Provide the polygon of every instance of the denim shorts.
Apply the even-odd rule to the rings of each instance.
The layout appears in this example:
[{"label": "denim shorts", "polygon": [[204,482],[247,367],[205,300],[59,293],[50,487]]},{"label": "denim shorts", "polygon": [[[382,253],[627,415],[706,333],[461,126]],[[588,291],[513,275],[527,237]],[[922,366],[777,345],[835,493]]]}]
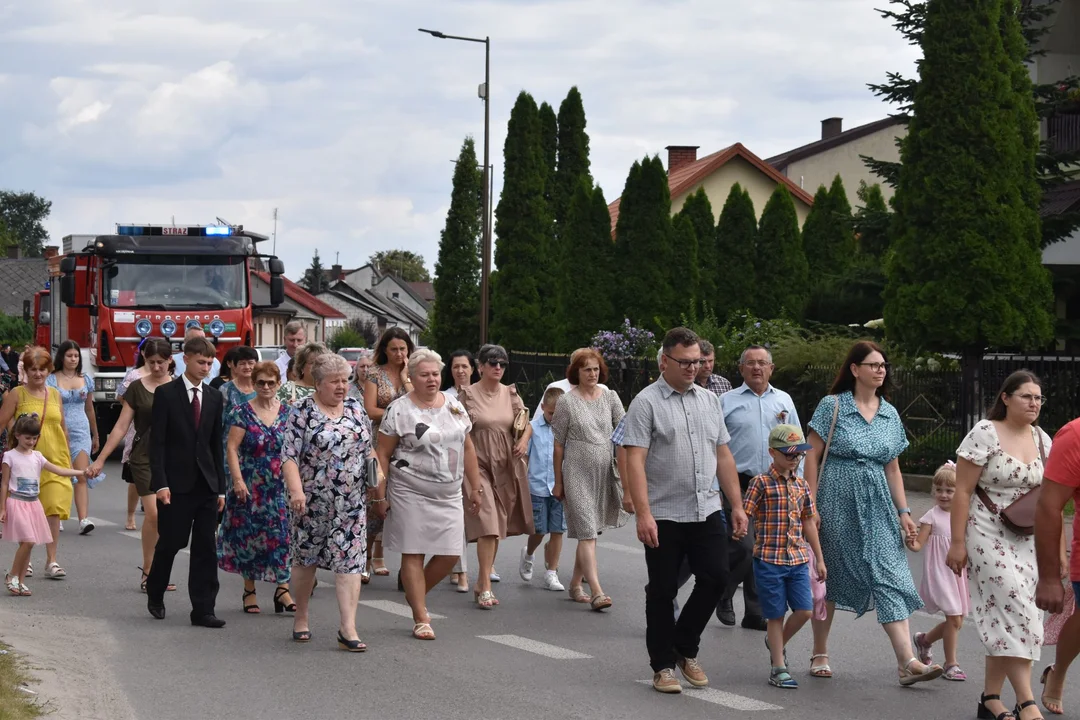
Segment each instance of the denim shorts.
[{"label": "denim shorts", "polygon": [[565,533],[567,529],[565,521],[562,502],[551,496],[541,496],[531,495],[532,506],[535,530],[535,534]]},{"label": "denim shorts", "polygon": [[790,566],[771,564],[754,557],[753,570],[763,617],[767,619],[783,619],[788,608],[794,611],[813,611],[813,604],[808,563]]}]

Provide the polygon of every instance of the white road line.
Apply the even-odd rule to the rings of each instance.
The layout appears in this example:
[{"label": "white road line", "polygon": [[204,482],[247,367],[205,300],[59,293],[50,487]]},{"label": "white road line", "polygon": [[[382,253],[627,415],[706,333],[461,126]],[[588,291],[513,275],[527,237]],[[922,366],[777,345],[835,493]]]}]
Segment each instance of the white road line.
[{"label": "white road line", "polygon": [[554,659],[591,659],[591,656],[571,650],[515,635],[482,635],[478,638],[526,651]]},{"label": "white road line", "polygon": [[[119,534],[134,539],[141,540],[141,536],[140,531],[121,531],[117,533]],[[190,554],[190,548],[185,548],[180,550],[181,553]]]},{"label": "white road line", "polygon": [[[690,686],[684,686],[684,695],[693,698],[745,712],[772,710],[782,710],[783,707],[739,695],[710,688],[697,688]],[[651,686],[652,682],[648,680],[640,680],[639,683]]]},{"label": "white road line", "polygon": [[113,522],[90,517],[96,528],[105,527],[118,527],[120,524]]},{"label": "white road line", "polygon": [[604,541],[597,541],[596,545],[601,548],[614,551],[637,555],[645,555],[645,549],[612,542]]},{"label": "white road line", "polygon": [[[411,619],[413,618],[412,610],[408,605],[387,600],[361,600],[358,604],[368,607]],[[428,611],[431,619],[445,619],[446,616]]]}]

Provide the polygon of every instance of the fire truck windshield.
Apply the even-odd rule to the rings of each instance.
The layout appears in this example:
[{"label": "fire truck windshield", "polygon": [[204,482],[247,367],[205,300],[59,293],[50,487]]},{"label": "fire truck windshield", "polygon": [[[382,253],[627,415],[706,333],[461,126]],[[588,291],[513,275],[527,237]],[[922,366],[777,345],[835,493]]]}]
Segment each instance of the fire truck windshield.
[{"label": "fire truck windshield", "polygon": [[105,305],[116,308],[241,308],[247,305],[246,258],[236,256],[145,255],[120,256],[111,259],[105,267],[102,300]]}]

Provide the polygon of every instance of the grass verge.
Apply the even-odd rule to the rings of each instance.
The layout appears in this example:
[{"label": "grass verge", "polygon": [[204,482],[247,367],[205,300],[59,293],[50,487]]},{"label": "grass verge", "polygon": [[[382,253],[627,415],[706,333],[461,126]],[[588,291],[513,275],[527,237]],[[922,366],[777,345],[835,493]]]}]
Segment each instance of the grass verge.
[{"label": "grass verge", "polygon": [[4,720],[30,720],[43,717],[46,712],[35,697],[26,694],[18,688],[34,682],[9,646],[0,643],[0,648],[8,652],[0,655],[0,717]]}]

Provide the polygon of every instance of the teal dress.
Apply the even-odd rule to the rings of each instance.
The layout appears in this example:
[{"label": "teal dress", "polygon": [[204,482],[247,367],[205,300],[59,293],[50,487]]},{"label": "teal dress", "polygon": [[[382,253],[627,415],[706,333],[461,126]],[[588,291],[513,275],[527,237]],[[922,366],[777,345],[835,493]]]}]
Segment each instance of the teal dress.
[{"label": "teal dress", "polygon": [[820,474],[816,500],[821,520],[820,541],[828,573],[826,600],[835,603],[837,608],[861,615],[876,608],[878,623],[887,623],[904,620],[923,605],[909,569],[898,516],[884,472],[885,466],[904,451],[909,443],[897,410],[883,398],[874,420],[868,424],[859,412],[851,393],[846,392],[836,396],[827,396],[821,400],[809,424],[810,428],[827,441],[835,402],[840,401],[839,411],[828,458]]}]

